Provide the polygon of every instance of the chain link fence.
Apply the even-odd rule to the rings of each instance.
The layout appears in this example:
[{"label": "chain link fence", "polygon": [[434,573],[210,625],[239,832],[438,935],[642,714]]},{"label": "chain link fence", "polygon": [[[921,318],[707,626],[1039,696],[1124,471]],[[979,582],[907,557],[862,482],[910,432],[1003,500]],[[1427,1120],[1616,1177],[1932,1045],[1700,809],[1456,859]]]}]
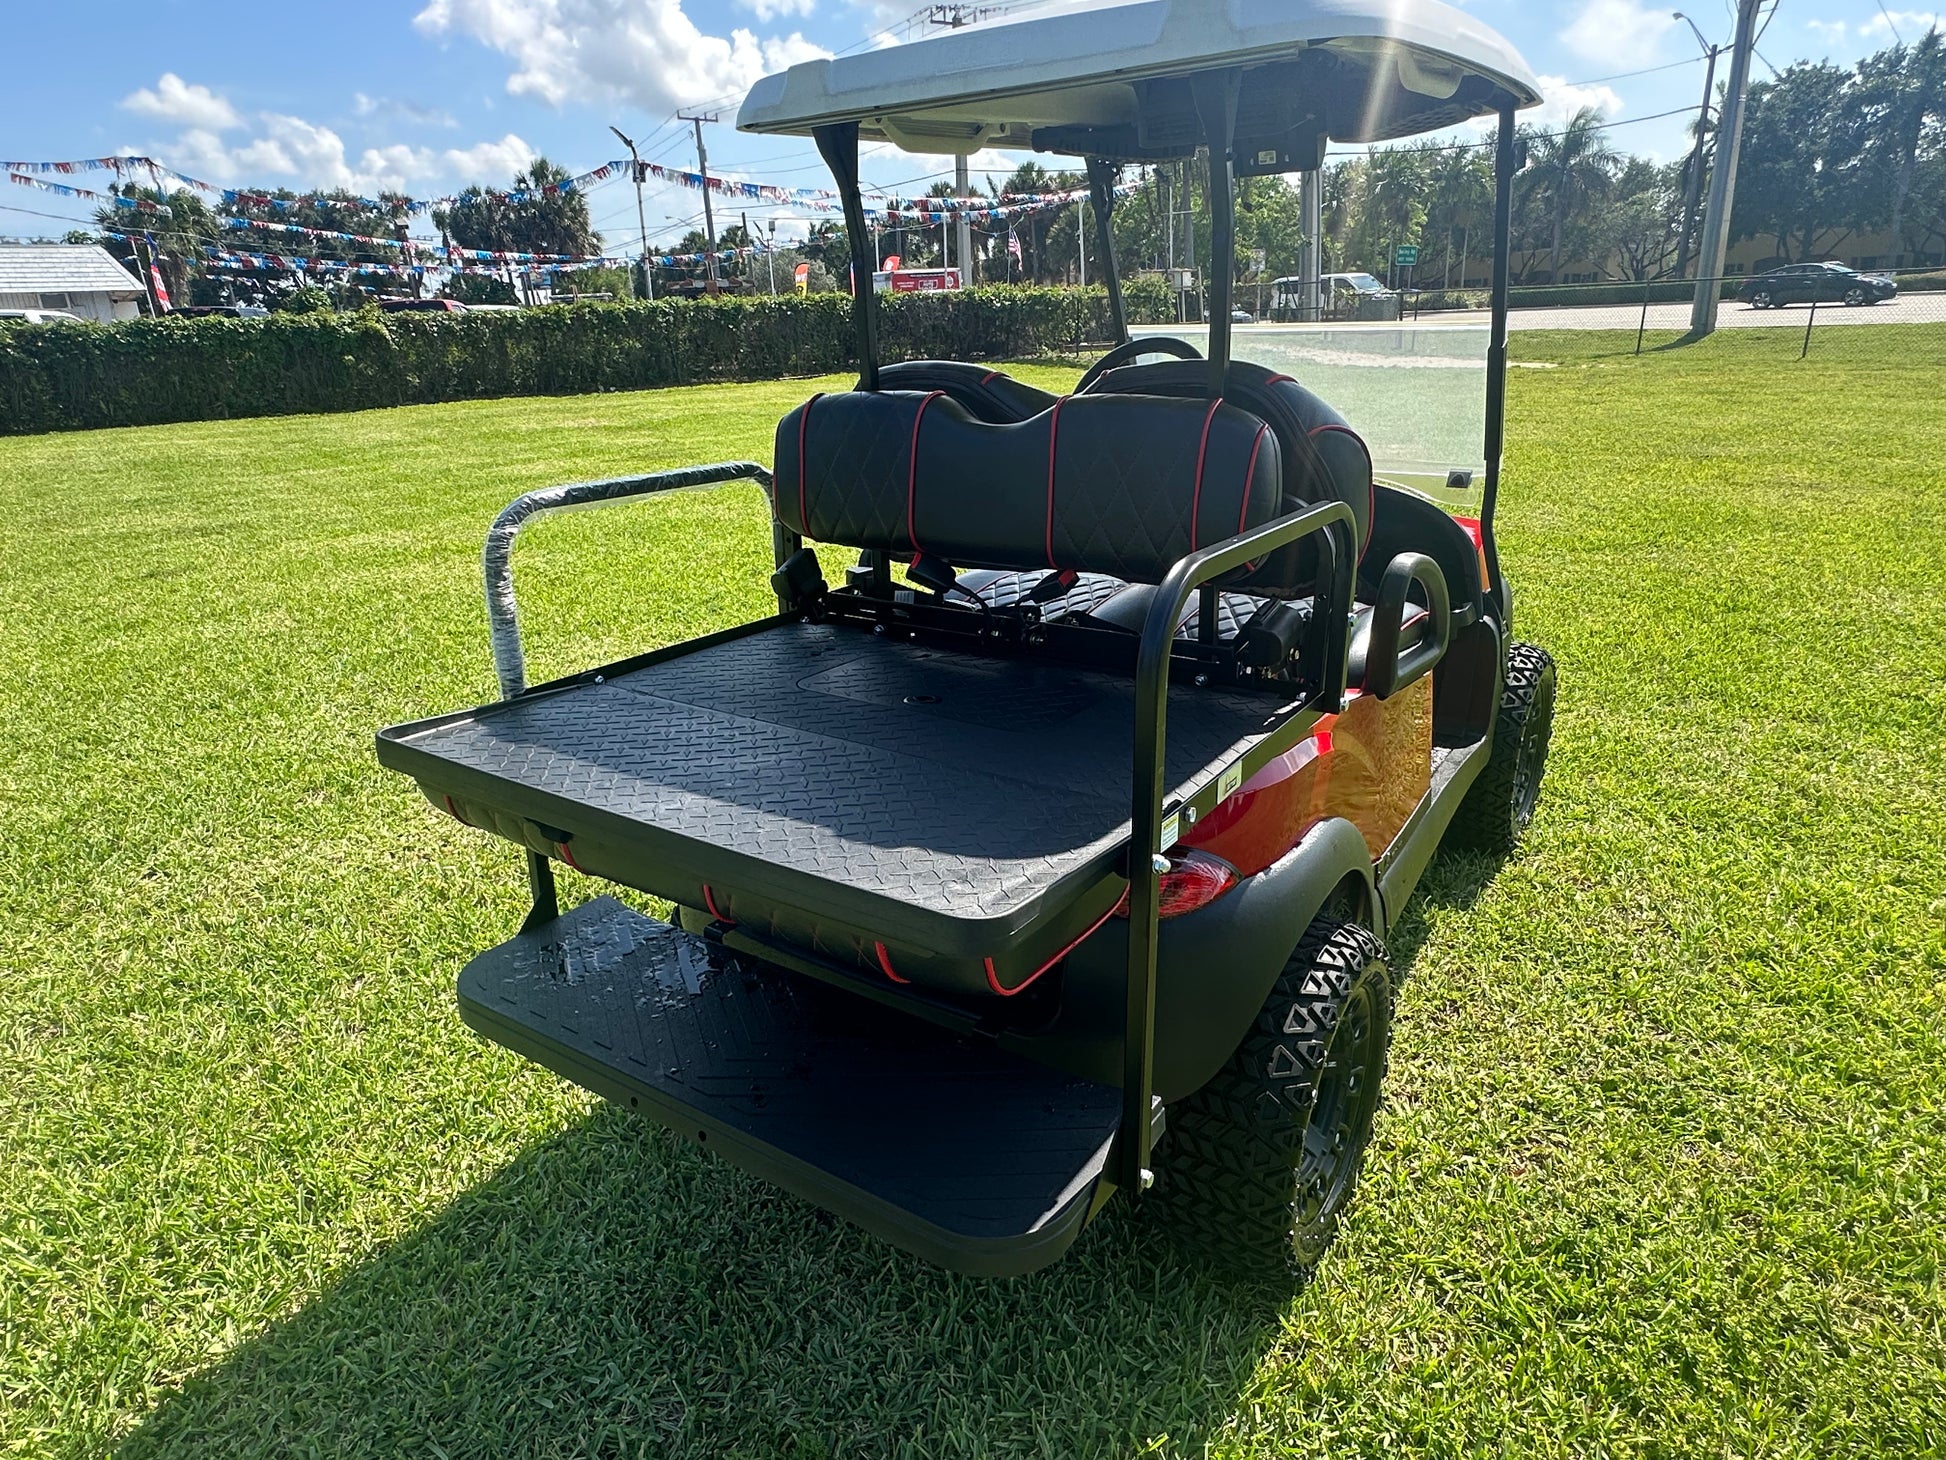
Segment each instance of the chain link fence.
[{"label": "chain link fence", "polygon": [[[1715,325],[1719,330],[1763,329],[1776,337],[1779,351],[1803,359],[1834,331],[1877,326],[1946,326],[1946,269],[1862,272],[1821,264],[1806,264],[1750,275],[1728,276],[1715,281],[1719,296]],[[1510,330],[1606,330],[1632,333],[1636,353],[1688,338],[1698,282],[1665,279],[1514,287],[1510,297]],[[1483,323],[1488,319],[1485,290],[1400,292],[1396,307],[1404,322]]]}]

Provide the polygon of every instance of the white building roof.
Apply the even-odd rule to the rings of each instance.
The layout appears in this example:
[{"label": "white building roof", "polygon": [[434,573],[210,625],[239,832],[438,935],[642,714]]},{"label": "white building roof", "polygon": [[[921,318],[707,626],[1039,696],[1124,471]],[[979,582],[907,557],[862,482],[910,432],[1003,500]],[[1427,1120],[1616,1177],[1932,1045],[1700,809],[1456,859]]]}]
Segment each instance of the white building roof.
[{"label": "white building roof", "polygon": [[1291,69],[1263,77],[1261,90],[1304,108],[1336,140],[1363,142],[1413,135],[1493,112],[1506,96],[1522,107],[1539,102],[1539,84],[1513,46],[1479,20],[1437,0],[1048,0],[985,23],[874,51],[806,62],[758,81],[746,98],[736,124],[743,131],[805,135],[820,125],[857,120],[865,137],[885,138],[910,151],[964,153],[987,147],[1081,151],[1079,129],[1151,128],[1143,112],[1156,110],[1152,82],[1232,65],[1246,70],[1245,112],[1250,108],[1251,73],[1282,63]]},{"label": "white building roof", "polygon": [[103,293],[134,298],[144,295],[143,285],[99,244],[31,244],[0,246],[0,295],[51,293]]}]

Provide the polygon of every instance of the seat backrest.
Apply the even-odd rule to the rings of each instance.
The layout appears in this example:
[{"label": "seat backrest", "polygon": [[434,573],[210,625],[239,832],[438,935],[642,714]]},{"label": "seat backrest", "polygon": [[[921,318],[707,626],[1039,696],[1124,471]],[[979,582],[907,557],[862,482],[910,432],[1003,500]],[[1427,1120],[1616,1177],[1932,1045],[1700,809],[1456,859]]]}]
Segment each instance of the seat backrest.
[{"label": "seat backrest", "polygon": [[[1337,500],[1349,507],[1356,524],[1356,550],[1361,557],[1370,535],[1376,503],[1371,457],[1363,440],[1334,408],[1290,377],[1252,362],[1232,361],[1226,379],[1225,399],[1264,420],[1276,432],[1282,454],[1286,494],[1294,501],[1307,504]],[[1095,387],[1096,394],[1131,393],[1200,399],[1208,387],[1208,365],[1198,360],[1169,360],[1121,367],[1104,374]]]},{"label": "seat backrest", "polygon": [[[942,391],[821,394],[785,416],[777,431],[773,494],[776,516],[788,530],[814,540],[907,555],[925,550],[961,567],[1071,569],[1153,584],[1184,556],[1293,510],[1283,486],[1279,441],[1264,421],[1229,404],[1128,395],[1073,397],[1014,425],[982,422]],[[1228,582],[1273,597],[1311,592],[1314,555],[1293,550],[1273,554]]]}]

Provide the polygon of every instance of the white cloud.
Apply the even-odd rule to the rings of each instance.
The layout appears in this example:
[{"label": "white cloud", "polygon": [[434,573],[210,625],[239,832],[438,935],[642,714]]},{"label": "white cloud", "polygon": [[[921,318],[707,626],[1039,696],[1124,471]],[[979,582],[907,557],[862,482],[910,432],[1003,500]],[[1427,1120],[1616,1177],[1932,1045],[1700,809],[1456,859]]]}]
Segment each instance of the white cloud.
[{"label": "white cloud", "polygon": [[353,114],[359,118],[391,117],[422,125],[450,128],[458,125],[457,121],[450,113],[408,100],[381,96],[377,97],[356,91],[353,96]]},{"label": "white cloud", "polygon": [[1585,0],[1572,22],[1560,33],[1560,38],[1573,53],[1591,63],[1620,70],[1653,63],[1659,56],[1663,35],[1679,23],[1670,10],[1646,8],[1636,0]]},{"label": "white cloud", "polygon": [[762,22],[767,22],[786,15],[809,16],[815,8],[815,0],[735,0],[738,7],[751,11]]},{"label": "white cloud", "polygon": [[1858,35],[1868,39],[1891,39],[1894,34],[1904,36],[1908,44],[1932,29],[1946,29],[1946,16],[1937,11],[1881,11],[1858,25]]},{"label": "white cloud", "polygon": [[367,147],[353,161],[342,138],[332,129],[289,114],[261,113],[247,136],[231,144],[210,128],[190,127],[165,146],[129,149],[167,158],[187,173],[221,185],[288,186],[295,188],[348,189],[366,193],[448,191],[474,182],[503,187],[536,155],[533,148],[515,133],[462,148],[437,148],[401,143]]},{"label": "white cloud", "polygon": [[829,52],[796,33],[765,39],[742,27],[723,37],[702,32],[684,11],[681,0],[431,0],[413,21],[420,32],[434,36],[464,35],[501,52],[516,62],[506,89],[558,105],[569,100],[622,100],[654,115],[679,105],[736,99],[762,75]]},{"label": "white cloud", "polygon": [[1625,104],[1619,94],[1607,84],[1572,84],[1560,77],[1543,75],[1538,77],[1543,100],[1538,108],[1521,114],[1523,119],[1549,129],[1562,127],[1584,108],[1593,108],[1606,120],[1612,121],[1623,111]]},{"label": "white cloud", "polygon": [[176,73],[164,73],[154,88],[140,88],[122,99],[119,106],[138,114],[210,132],[232,129],[242,124],[239,116],[227,100],[203,85],[185,83]]}]

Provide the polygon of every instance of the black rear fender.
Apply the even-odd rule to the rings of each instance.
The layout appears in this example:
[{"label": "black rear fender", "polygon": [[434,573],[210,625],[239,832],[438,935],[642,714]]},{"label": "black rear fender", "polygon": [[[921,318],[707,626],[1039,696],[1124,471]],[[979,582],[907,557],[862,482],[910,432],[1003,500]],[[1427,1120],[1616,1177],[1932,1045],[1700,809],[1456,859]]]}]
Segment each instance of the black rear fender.
[{"label": "black rear fender", "polygon": [[[1292,852],[1205,908],[1159,925],[1155,1029],[1155,1092],[1166,1103],[1189,1094],[1212,1078],[1242,1039],[1304,931],[1323,909],[1345,905],[1375,907],[1371,860],[1363,836],[1351,822],[1335,817],[1315,825]],[[1000,1043],[1024,1055],[1104,1083],[1120,1085],[1128,923],[1113,918],[1071,953],[1062,968],[1060,1014],[1044,1031],[1002,1034]]]}]

